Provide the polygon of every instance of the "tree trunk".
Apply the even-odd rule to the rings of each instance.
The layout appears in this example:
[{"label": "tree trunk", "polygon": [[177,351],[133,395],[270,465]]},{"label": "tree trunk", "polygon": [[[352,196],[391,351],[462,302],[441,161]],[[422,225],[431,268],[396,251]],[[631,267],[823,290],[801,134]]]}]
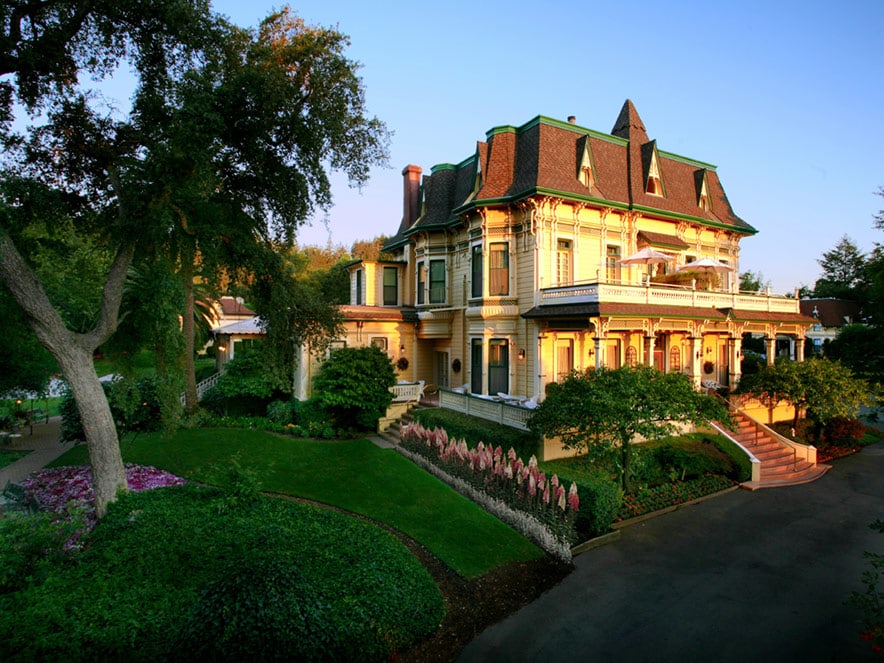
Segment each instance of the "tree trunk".
[{"label": "tree trunk", "polygon": [[128,487],[116,429],[108,402],[94,367],[92,352],[73,345],[57,357],[60,365],[74,397],[80,416],[87,443],[93,478],[93,486],[97,515],[100,519],[106,514],[108,504],[116,499],[117,491],[126,491]]},{"label": "tree trunk", "polygon": [[104,285],[100,317],[94,329],[87,333],[77,334],[68,330],[47,296],[37,276],[23,258],[6,231],[0,228],[0,278],[23,310],[29,324],[42,344],[53,354],[70,386],[80,413],[92,463],[93,482],[96,509],[99,519],[106,514],[108,504],[115,499],[118,490],[127,488],[127,484],[117,434],[108,403],[95,371],[92,357],[94,350],[110,336],[116,328],[125,277],[133,255],[133,246],[122,246],[118,251]]},{"label": "tree trunk", "polygon": [[182,332],[184,337],[185,383],[185,409],[188,414],[194,413],[199,408],[199,400],[197,392],[195,376],[195,358],[194,337],[195,333],[194,318],[193,259],[185,255],[182,259],[182,276],[185,288],[185,306],[182,324]]}]

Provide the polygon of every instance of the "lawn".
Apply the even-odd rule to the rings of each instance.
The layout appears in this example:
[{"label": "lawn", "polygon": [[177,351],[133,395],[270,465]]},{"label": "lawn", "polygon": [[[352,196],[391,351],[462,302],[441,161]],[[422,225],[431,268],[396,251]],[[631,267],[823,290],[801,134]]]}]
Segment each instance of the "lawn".
[{"label": "lawn", "polygon": [[2,449],[0,452],[0,468],[6,467],[32,452],[21,450],[14,450]]},{"label": "lawn", "polygon": [[[228,465],[231,458],[237,456],[242,466],[258,471],[263,491],[306,498],[345,509],[387,524],[417,540],[454,570],[466,577],[475,577],[510,562],[537,559],[543,552],[526,539],[394,451],[382,449],[365,440],[326,442],[285,438],[258,431],[235,429],[196,429],[167,434],[145,434],[122,444],[123,458],[128,462],[159,467],[181,476],[211,483],[216,481],[219,468]],[[87,458],[85,446],[77,446],[56,460],[53,466],[85,464]]]}]

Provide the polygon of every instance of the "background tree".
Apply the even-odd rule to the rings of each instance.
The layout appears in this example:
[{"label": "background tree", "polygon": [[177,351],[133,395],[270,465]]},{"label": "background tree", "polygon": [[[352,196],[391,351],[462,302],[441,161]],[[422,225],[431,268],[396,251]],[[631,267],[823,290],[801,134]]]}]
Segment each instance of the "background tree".
[{"label": "background tree", "polygon": [[[365,117],[364,96],[356,65],[342,55],[348,39],[336,31],[309,27],[286,10],[270,16],[257,31],[240,30],[209,12],[206,3],[183,0],[100,0],[75,4],[62,0],[37,3],[15,0],[0,6],[0,135],[6,149],[2,156],[0,215],[0,275],[40,341],[53,354],[71,387],[82,419],[92,464],[98,516],[126,482],[112,416],[92,363],[92,354],[116,329],[126,276],[137,247],[158,247],[186,268],[227,235],[266,242],[272,232],[291,241],[299,224],[317,207],[327,207],[331,200],[327,169],[342,169],[357,186],[366,180],[371,165],[386,161],[387,131],[379,121]],[[36,271],[27,235],[42,226],[99,244],[109,256],[95,322],[87,329],[71,329],[56,309]],[[80,75],[101,79],[125,61],[138,79],[129,115],[104,111],[96,94],[80,87]],[[27,137],[14,132],[17,102],[42,124],[31,128]],[[186,326],[193,318],[184,312]]]},{"label": "background tree", "polygon": [[865,279],[865,255],[851,239],[845,235],[839,241],[833,249],[824,253],[818,261],[823,271],[822,276],[815,282],[814,291],[814,297],[828,297],[846,299],[854,301],[862,301],[864,295]]},{"label": "background tree", "polygon": [[341,316],[336,307],[323,297],[316,284],[305,270],[306,256],[294,249],[279,251],[267,249],[259,261],[252,286],[250,300],[266,332],[266,337],[261,349],[264,357],[266,374],[272,377],[277,387],[287,393],[294,389],[294,372],[300,360],[302,346],[312,354],[321,354],[328,348],[330,341],[341,335]]},{"label": "background tree", "polygon": [[740,274],[740,280],[739,289],[743,291],[752,292],[759,292],[764,290],[770,286],[770,281],[765,279],[763,275],[760,271],[757,272],[747,271]]},{"label": "background tree", "polygon": [[337,426],[346,428],[355,427],[366,429],[374,429],[392,401],[392,394],[388,389],[396,383],[395,370],[392,362],[386,354],[374,345],[355,348],[336,349],[322,365],[314,381],[314,391],[316,398],[324,409],[331,413]]},{"label": "background tree", "polygon": [[803,362],[795,362],[784,359],[777,361],[775,365],[766,367],[754,375],[746,376],[745,383],[741,379],[740,392],[754,394],[771,408],[782,402],[787,402],[794,408],[793,427],[797,430],[802,411],[819,429],[832,417],[856,417],[861,405],[870,404],[871,392],[868,384],[863,380],[856,378],[850,370],[839,362],[823,358],[813,358]]},{"label": "background tree", "polygon": [[725,407],[712,397],[695,391],[688,376],[677,373],[662,373],[646,365],[613,369],[602,368],[581,373],[572,373],[561,382],[549,384],[547,396],[528,421],[531,430],[547,437],[559,436],[566,447],[587,451],[619,448],[621,485],[624,492],[630,492],[630,459],[633,440],[638,437],[651,439],[673,433],[679,423],[702,423],[708,420],[726,420],[728,416]]}]

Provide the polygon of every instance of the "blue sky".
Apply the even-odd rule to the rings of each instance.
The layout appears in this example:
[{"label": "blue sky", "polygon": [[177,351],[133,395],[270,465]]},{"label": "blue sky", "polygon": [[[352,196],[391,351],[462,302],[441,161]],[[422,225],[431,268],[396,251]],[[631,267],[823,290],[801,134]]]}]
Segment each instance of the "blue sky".
[{"label": "blue sky", "polygon": [[[494,125],[520,125],[540,114],[563,120],[574,114],[579,125],[609,133],[625,99],[632,99],[650,135],[661,149],[715,164],[735,212],[760,231],[741,242],[741,270],[761,271],[776,292],[787,292],[802,284],[813,285],[820,272],[817,259],[846,234],[867,252],[884,239],[884,232],[873,229],[873,216],[884,204],[875,193],[884,183],[884,88],[880,73],[884,60],[884,3],[879,0],[698,2],[449,1],[444,3],[304,0],[292,5],[308,24],[336,27],[352,39],[347,56],[361,63],[369,112],[384,121],[393,132],[390,169],[377,169],[361,192],[349,189],[344,179],[335,178],[335,207],[299,233],[299,244],[351,244],[354,240],[395,233],[402,215],[402,167],[413,162],[428,172],[434,164],[464,160]],[[223,0],[212,5],[239,25],[255,26],[279,2]]]}]

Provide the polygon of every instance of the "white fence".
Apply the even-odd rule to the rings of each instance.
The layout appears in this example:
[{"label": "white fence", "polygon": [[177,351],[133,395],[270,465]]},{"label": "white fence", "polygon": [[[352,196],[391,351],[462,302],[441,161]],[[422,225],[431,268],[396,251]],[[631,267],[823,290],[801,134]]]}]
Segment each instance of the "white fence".
[{"label": "white fence", "polygon": [[528,408],[508,404],[501,400],[479,397],[468,394],[458,393],[440,388],[439,393],[439,406],[443,408],[464,413],[469,415],[478,417],[522,430],[528,430],[527,421],[532,411]]},{"label": "white fence", "polygon": [[[201,399],[205,392],[215,386],[215,385],[222,374],[223,373],[219,372],[197,383],[196,387],[198,399]],[[186,405],[186,397],[184,393],[182,393],[180,399],[182,405]]]},{"label": "white fence", "polygon": [[419,402],[423,394],[425,384],[423,380],[415,383],[401,383],[388,388],[393,395],[393,403],[415,403]]}]

